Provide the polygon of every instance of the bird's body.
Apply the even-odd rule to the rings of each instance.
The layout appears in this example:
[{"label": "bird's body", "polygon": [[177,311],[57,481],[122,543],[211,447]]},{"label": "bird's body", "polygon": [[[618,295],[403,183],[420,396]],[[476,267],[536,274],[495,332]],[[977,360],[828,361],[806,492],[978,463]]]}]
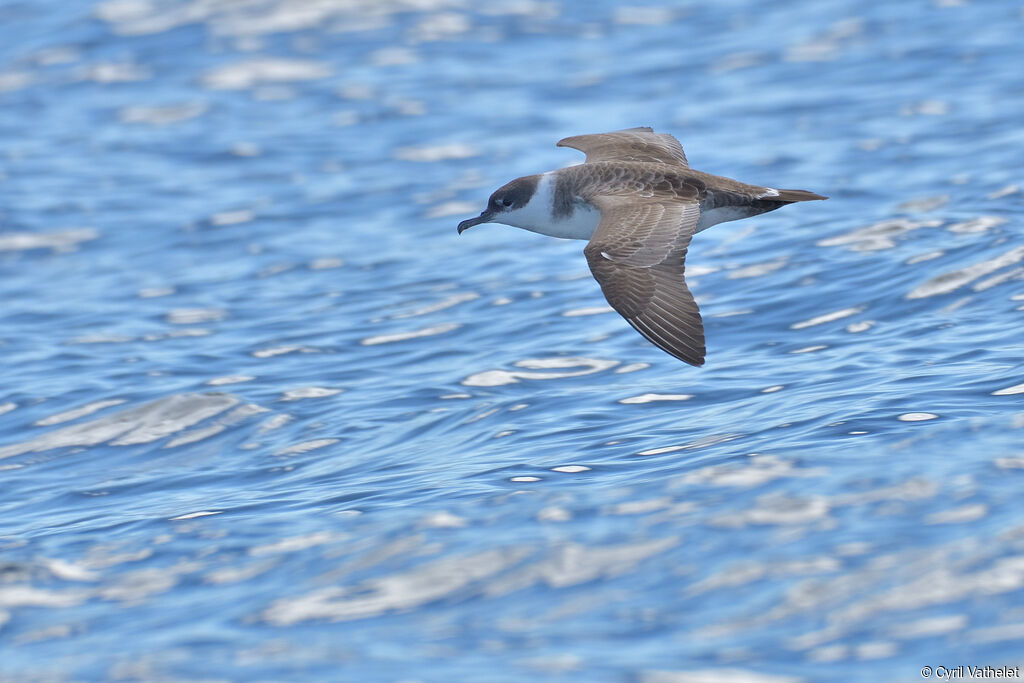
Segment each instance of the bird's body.
[{"label": "bird's body", "polygon": [[649,127],[566,138],[557,144],[575,148],[587,153],[586,163],[514,180],[493,193],[482,216],[460,223],[459,232],[479,223],[498,222],[555,237],[589,241],[583,252],[609,303],[642,335],[670,354],[693,365],[703,365],[705,351],[703,327],[696,304],[683,279],[685,253],[692,235],[713,225],[763,213],[794,202],[826,198],[804,190],[785,190],[752,185],[691,169],[680,144],[672,135],[654,133]]}]

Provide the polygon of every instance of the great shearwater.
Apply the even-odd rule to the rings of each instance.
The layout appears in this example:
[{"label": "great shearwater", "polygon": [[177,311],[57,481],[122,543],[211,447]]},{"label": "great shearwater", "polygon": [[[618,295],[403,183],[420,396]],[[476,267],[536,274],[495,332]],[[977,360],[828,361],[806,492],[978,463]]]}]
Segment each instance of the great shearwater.
[{"label": "great shearwater", "polygon": [[697,305],[684,280],[684,261],[692,235],[713,225],[765,213],[794,202],[827,199],[813,192],[751,185],[691,169],[679,141],[670,134],[656,133],[647,126],[612,132],[568,137],[556,144],[585,152],[584,164],[515,179],[494,192],[480,216],[463,221],[458,225],[458,233],[478,224],[496,222],[555,237],[590,241],[583,250],[589,266],[610,305],[647,339],[666,352],[690,365],[702,366],[706,354],[703,325]]}]

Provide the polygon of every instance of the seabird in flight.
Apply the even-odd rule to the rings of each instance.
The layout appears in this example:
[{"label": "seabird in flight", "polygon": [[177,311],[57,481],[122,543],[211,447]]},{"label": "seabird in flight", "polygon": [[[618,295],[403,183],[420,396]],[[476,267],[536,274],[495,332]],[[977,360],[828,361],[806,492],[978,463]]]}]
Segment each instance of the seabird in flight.
[{"label": "seabird in flight", "polygon": [[795,202],[827,199],[806,190],[778,189],[748,184],[691,169],[680,143],[672,135],[654,132],[650,127],[640,127],[615,132],[574,136],[560,140],[557,144],[585,152],[586,163],[513,180],[493,193],[481,215],[459,223],[458,233],[481,223],[500,223],[555,237],[589,241],[583,253],[609,304],[648,340],[676,358],[696,366],[702,365],[706,354],[703,326],[697,305],[684,280],[684,260],[692,235],[713,225],[761,214]]}]

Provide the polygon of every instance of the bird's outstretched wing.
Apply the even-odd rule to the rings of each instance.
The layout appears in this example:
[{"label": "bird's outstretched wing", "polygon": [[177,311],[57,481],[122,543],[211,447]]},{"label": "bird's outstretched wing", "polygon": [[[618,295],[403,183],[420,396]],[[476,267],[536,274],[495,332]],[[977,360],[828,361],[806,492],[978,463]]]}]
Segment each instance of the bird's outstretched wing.
[{"label": "bird's outstretched wing", "polygon": [[586,153],[586,163],[613,161],[649,162],[689,167],[683,148],[677,139],[668,134],[656,133],[649,127],[639,127],[614,132],[567,137],[558,142],[557,146],[570,147]]},{"label": "bird's outstretched wing", "polygon": [[705,351],[704,330],[698,307],[684,280],[684,260],[701,211],[696,197],[693,201],[654,197],[641,200],[632,196],[599,196],[592,200],[601,212],[601,221],[584,252],[591,270],[611,306],[646,338],[664,351],[689,364],[699,366],[704,363]]}]

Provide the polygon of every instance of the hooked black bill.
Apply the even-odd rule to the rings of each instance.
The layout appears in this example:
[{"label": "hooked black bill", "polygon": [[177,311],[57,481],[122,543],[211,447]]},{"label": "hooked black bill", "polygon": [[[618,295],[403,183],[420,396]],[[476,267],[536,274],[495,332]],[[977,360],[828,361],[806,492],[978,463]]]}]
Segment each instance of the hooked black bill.
[{"label": "hooked black bill", "polygon": [[490,222],[493,217],[492,213],[488,211],[484,211],[480,216],[462,221],[458,226],[458,233],[460,234],[470,227],[485,223]]}]

